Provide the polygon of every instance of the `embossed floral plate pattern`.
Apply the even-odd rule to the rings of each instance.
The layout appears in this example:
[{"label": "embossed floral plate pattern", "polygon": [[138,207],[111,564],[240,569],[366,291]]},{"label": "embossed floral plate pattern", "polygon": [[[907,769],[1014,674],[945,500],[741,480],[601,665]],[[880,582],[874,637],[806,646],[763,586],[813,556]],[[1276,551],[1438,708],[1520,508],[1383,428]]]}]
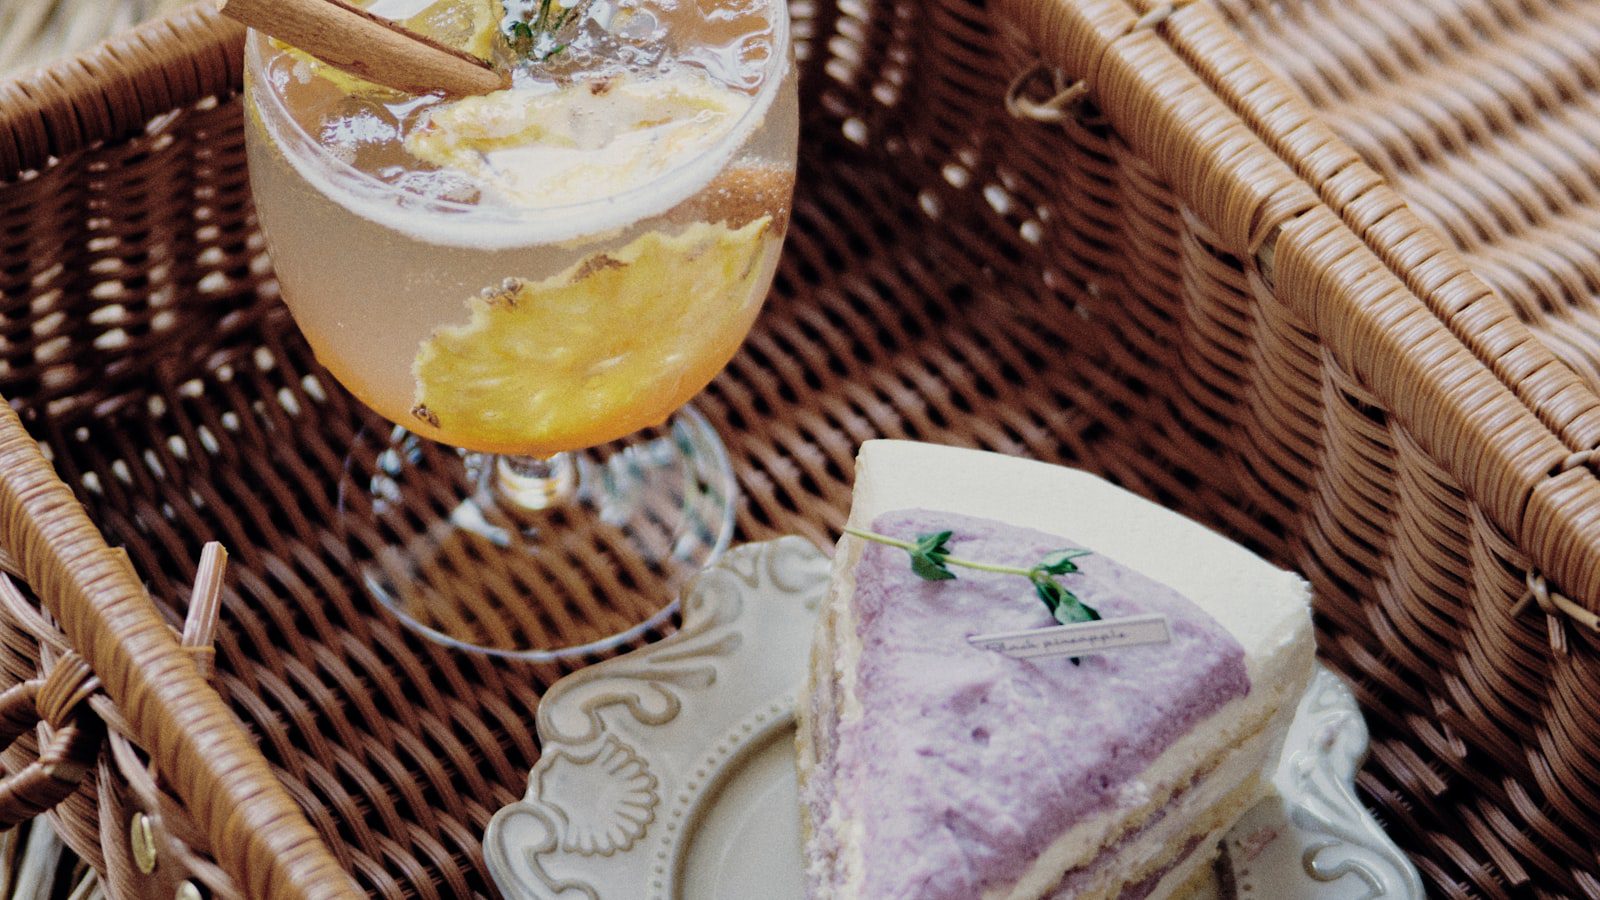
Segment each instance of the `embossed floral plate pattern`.
[{"label": "embossed floral plate pattern", "polygon": [[[506,897],[608,900],[785,900],[803,897],[793,750],[793,700],[804,679],[813,623],[827,587],[828,561],[813,545],[796,537],[737,548],[701,577],[684,598],[684,628],[667,639],[570,675],[553,686],[539,707],[536,725],[543,749],[524,799],[499,810],[488,827],[484,850],[497,883]],[[1418,874],[1357,801],[1351,782],[1367,747],[1367,730],[1347,688],[1335,675],[1320,669],[1300,706],[1274,781],[1281,794],[1249,812],[1226,839],[1222,892],[1264,900],[1351,900],[1358,898],[1423,899]]]}]

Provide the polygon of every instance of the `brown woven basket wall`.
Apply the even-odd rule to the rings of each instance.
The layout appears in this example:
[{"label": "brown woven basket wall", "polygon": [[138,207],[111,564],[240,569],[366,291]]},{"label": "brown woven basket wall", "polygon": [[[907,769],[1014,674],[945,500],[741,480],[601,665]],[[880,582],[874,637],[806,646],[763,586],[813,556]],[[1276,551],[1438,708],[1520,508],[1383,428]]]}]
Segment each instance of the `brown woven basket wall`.
[{"label": "brown woven basket wall", "polygon": [[[793,2],[803,77],[805,147],[791,233],[772,299],[745,348],[699,403],[728,440],[741,483],[740,538],[800,533],[826,543],[845,516],[857,443],[894,435],[989,448],[1087,467],[1244,540],[1317,581],[1322,652],[1356,682],[1375,736],[1360,786],[1441,896],[1600,896],[1591,810],[1600,807],[1597,639],[1565,618],[1512,610],[1532,569],[1590,610],[1600,606],[1600,484],[1575,454],[1600,442],[1591,240],[1599,159],[1582,113],[1600,40],[1586,4],[1224,2],[1176,11],[1113,0],[906,0],[874,5]],[[419,640],[371,604],[348,573],[355,549],[329,529],[340,470],[360,430],[377,422],[319,369],[279,303],[249,205],[237,100],[239,32],[197,8],[38,75],[0,86],[0,387],[29,433],[0,415],[0,539],[113,701],[96,708],[155,761],[161,832],[201,855],[143,877],[129,861],[124,816],[143,807],[110,764],[53,813],[69,841],[128,895],[170,896],[174,877],[194,877],[219,894],[334,895],[339,867],[365,892],[393,898],[491,896],[478,844],[489,814],[524,791],[539,692],[563,671],[463,656]],[[209,707],[201,675],[142,605],[132,573],[64,514],[34,440],[110,543],[124,547],[167,623],[179,623],[202,541],[217,538],[231,549],[212,682],[261,755]],[[1006,86],[1040,56],[1086,82],[1090,101],[1060,123],[1021,121],[1006,113]],[[38,628],[9,617],[0,639],[0,671],[18,682],[39,673]],[[606,615],[593,595],[562,611],[571,621]],[[293,803],[250,773],[265,758]],[[1417,202],[1419,220],[1368,165]]]},{"label": "brown woven basket wall", "polygon": [[[1298,517],[1296,558],[1323,591],[1323,652],[1359,679],[1378,740],[1361,784],[1443,896],[1600,896],[1595,838],[1600,832],[1600,720],[1592,700],[1597,668],[1592,617],[1511,612],[1541,571],[1593,611],[1597,599],[1596,390],[1600,349],[1597,89],[1600,7],[1584,3],[1224,2],[1176,12],[1160,29],[1162,59],[1177,60],[1310,188],[1327,208],[1283,223],[1276,237],[1276,293],[1321,340],[1323,395],[1276,420],[1291,430],[1292,457],[1316,463]],[[1557,438],[1556,453],[1490,390],[1466,389],[1475,372],[1454,368],[1415,325],[1419,303]],[[1284,241],[1317,220],[1359,239],[1360,253],[1344,237],[1286,255]],[[1507,452],[1526,453],[1520,465],[1481,459],[1458,428],[1482,433]],[[1362,416],[1347,432],[1293,427],[1319,413]],[[1426,387],[1452,388],[1461,401],[1431,409]],[[1305,295],[1288,282],[1290,264],[1314,268]],[[1078,72],[1116,64],[1080,55],[1057,59]],[[1162,124],[1123,118],[1122,127],[1159,136]],[[1150,116],[1149,86],[1123,112]],[[1106,55],[1136,57],[1142,50],[1125,45]],[[1408,361],[1425,372],[1415,381],[1401,371]],[[1404,284],[1404,303],[1385,296]]]}]

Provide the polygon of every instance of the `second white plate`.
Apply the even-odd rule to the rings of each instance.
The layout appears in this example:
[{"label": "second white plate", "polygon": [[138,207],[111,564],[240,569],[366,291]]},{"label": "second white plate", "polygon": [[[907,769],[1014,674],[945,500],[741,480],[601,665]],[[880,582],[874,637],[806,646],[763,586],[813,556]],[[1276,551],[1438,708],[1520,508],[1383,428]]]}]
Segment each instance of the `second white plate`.
[{"label": "second white plate", "polygon": [[[799,900],[804,897],[794,762],[793,700],[804,678],[815,616],[827,588],[828,559],[812,545],[797,537],[737,548],[699,579],[684,599],[684,628],[667,639],[570,675],[553,686],[540,704],[536,724],[543,753],[532,772],[526,797],[496,813],[485,836],[485,854],[497,884],[508,898],[616,900]],[[1346,686],[1331,672],[1320,670],[1300,705],[1274,782],[1280,794],[1249,812],[1227,838],[1223,877],[1230,895],[1279,900],[1421,899],[1425,895],[1416,871],[1359,804],[1351,783],[1368,746],[1365,724]]]}]

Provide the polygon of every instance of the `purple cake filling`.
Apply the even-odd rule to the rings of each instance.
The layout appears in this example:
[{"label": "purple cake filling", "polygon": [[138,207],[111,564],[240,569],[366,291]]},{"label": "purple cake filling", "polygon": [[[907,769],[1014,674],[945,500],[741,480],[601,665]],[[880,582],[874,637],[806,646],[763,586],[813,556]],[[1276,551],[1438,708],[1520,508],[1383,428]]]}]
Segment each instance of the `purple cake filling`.
[{"label": "purple cake filling", "polygon": [[[865,822],[863,898],[969,898],[1018,880],[1055,837],[1076,823],[1120,804],[1140,805],[1146,798],[1124,789],[1177,738],[1249,689],[1243,649],[1221,625],[1178,592],[1097,553],[1078,560],[1081,572],[1061,581],[1106,618],[1152,612],[1167,614],[1174,642],[1083,657],[1078,667],[1065,658],[1019,660],[968,645],[967,635],[1055,625],[1025,579],[957,567],[955,581],[925,582],[911,571],[904,550],[870,543],[856,571],[855,602],[862,650],[856,691],[864,710],[860,721],[839,725],[824,793],[843,797]],[[969,516],[916,510],[884,514],[871,527],[881,533],[909,540],[928,532],[954,530],[950,551],[956,557],[1026,567],[1071,543],[1046,534]]]}]

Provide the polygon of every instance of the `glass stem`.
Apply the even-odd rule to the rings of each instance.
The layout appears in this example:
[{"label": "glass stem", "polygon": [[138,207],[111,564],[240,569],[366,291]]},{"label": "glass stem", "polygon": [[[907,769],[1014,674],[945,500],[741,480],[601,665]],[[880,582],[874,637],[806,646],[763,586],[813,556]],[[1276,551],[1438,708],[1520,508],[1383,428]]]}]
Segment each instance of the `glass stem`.
[{"label": "glass stem", "polygon": [[578,484],[578,468],[572,454],[560,453],[547,458],[497,454],[490,476],[493,497],[499,502],[511,508],[532,511],[545,510],[568,504],[576,497]]}]

